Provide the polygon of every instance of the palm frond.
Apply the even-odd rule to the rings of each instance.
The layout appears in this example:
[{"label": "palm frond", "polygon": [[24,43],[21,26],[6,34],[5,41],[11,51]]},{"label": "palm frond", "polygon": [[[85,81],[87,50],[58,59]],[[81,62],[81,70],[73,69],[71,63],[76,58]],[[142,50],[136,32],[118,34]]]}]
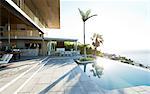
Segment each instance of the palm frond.
[{"label": "palm frond", "polygon": [[85,15],[86,17],[84,18],[88,18],[91,12],[91,10],[87,10],[89,11],[86,11]]},{"label": "palm frond", "polygon": [[88,20],[88,19],[94,17],[92,16],[97,16],[97,14],[93,15],[92,15],[85,19],[85,21]]},{"label": "palm frond", "polygon": [[83,21],[85,20],[85,13],[81,10],[78,8],[78,9]]},{"label": "palm frond", "polygon": [[99,33],[94,33],[92,37],[93,38],[92,43],[93,46],[97,48],[98,46],[99,48],[100,44],[103,44],[103,40],[104,42],[102,35],[98,34]]}]

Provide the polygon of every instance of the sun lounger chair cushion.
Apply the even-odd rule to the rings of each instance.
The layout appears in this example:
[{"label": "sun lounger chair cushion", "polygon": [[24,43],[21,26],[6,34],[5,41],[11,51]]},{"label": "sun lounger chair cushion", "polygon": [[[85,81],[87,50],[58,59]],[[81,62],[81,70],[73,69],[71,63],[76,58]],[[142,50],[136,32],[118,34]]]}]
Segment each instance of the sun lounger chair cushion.
[{"label": "sun lounger chair cushion", "polygon": [[8,59],[9,54],[5,54],[1,57],[3,58],[0,58],[0,61],[5,61],[6,59],[7,57]]},{"label": "sun lounger chair cushion", "polygon": [[0,64],[3,63],[8,63],[11,59],[13,56],[13,54],[4,54],[2,58],[1,59]]}]

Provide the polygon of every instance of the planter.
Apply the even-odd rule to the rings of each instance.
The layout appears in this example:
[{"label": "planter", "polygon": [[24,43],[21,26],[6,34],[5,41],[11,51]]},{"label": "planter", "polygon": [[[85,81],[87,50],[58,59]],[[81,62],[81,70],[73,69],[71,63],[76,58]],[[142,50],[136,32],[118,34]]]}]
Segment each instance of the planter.
[{"label": "planter", "polygon": [[80,65],[84,65],[84,72],[86,72],[86,65],[90,63],[94,63],[96,61],[92,60],[90,61],[85,61],[75,60],[76,63]]}]

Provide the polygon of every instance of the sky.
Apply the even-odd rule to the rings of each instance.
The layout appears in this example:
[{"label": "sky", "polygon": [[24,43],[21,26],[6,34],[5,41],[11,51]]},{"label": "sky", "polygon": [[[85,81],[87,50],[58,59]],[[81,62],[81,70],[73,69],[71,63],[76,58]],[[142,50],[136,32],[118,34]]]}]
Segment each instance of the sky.
[{"label": "sky", "polygon": [[54,29],[49,31],[52,31],[46,34],[51,37],[55,36],[67,38],[74,38],[79,40],[79,42],[83,43],[83,23],[80,15],[78,9],[79,8],[84,11],[91,9],[91,14],[96,14],[99,16],[96,16],[86,21],[86,43],[88,44],[92,43],[90,38],[94,32],[101,34],[102,35],[103,35],[104,40],[104,44],[98,49],[100,49],[104,51],[115,51],[136,50],[150,50],[150,46],[149,42],[150,38],[150,1],[148,0],[60,0],[60,16],[61,28],[58,30]]}]

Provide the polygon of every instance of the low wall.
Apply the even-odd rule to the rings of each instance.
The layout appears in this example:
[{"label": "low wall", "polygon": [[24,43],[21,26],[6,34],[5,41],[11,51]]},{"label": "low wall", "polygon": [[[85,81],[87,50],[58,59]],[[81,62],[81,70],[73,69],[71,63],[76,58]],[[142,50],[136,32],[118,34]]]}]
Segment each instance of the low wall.
[{"label": "low wall", "polygon": [[38,56],[39,52],[39,49],[20,49],[22,53],[21,52],[21,56]]}]

